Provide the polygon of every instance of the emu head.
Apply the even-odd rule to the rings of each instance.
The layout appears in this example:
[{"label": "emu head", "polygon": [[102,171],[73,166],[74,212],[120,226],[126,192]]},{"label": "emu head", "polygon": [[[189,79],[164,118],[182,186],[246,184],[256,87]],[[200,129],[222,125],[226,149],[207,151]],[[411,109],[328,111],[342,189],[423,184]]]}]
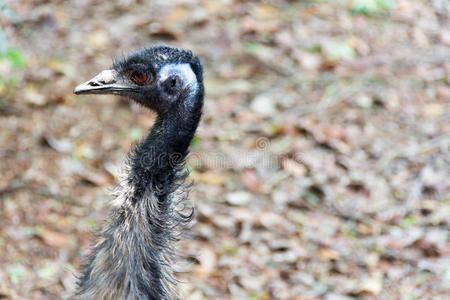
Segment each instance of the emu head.
[{"label": "emu head", "polygon": [[197,57],[193,56],[191,51],[165,46],[156,46],[138,51],[125,58],[115,62],[111,69],[105,70],[90,80],[76,87],[74,91],[75,94],[113,94],[125,96],[148,108],[153,110],[159,114],[164,114],[179,105],[191,105],[203,96],[203,88],[202,67]]}]

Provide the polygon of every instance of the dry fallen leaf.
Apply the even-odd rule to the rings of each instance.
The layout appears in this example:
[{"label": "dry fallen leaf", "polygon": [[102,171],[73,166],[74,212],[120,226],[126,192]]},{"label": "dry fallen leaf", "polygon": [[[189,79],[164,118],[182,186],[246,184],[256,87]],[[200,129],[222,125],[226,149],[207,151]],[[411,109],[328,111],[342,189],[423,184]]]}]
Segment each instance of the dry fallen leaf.
[{"label": "dry fallen leaf", "polygon": [[42,228],[38,228],[36,232],[36,236],[37,236],[43,240],[46,244],[52,247],[61,248],[67,248],[72,246],[75,244],[75,240],[73,236],[68,234],[67,234],[40,227]]},{"label": "dry fallen leaf", "polygon": [[339,259],[340,257],[340,256],[339,252],[329,248],[324,248],[319,251],[319,258],[324,261],[335,261]]},{"label": "dry fallen leaf", "polygon": [[85,168],[79,175],[82,179],[89,183],[99,186],[106,186],[110,185],[113,181],[113,178],[109,173],[96,171]]},{"label": "dry fallen leaf", "polygon": [[247,169],[242,172],[242,181],[247,189],[252,192],[255,193],[260,193],[261,191],[262,185],[255,171],[251,169]]},{"label": "dry fallen leaf", "polygon": [[226,202],[231,205],[237,206],[241,206],[246,205],[252,200],[252,196],[250,193],[243,191],[236,191],[238,192],[233,192],[226,195]]},{"label": "dry fallen leaf", "polygon": [[215,271],[217,263],[217,257],[215,252],[213,248],[207,246],[203,247],[202,247],[198,256],[198,259],[200,263],[201,271],[202,275],[205,276]]},{"label": "dry fallen leaf", "polygon": [[283,161],[283,166],[286,171],[292,175],[297,177],[302,178],[304,177],[307,171],[306,167],[304,165],[297,162],[291,159],[286,159],[284,160]]},{"label": "dry fallen leaf", "polygon": [[250,106],[253,111],[264,116],[270,116],[275,115],[277,111],[274,99],[267,95],[262,94],[258,96],[252,101]]},{"label": "dry fallen leaf", "polygon": [[370,277],[366,278],[361,281],[359,286],[356,292],[359,295],[369,294],[370,295],[376,295],[380,294],[383,289],[383,277],[381,273],[375,273]]},{"label": "dry fallen leaf", "polygon": [[220,174],[212,172],[201,172],[203,173],[197,172],[192,172],[190,175],[194,182],[196,182],[214,185],[223,185],[226,181],[226,177],[225,177]]}]

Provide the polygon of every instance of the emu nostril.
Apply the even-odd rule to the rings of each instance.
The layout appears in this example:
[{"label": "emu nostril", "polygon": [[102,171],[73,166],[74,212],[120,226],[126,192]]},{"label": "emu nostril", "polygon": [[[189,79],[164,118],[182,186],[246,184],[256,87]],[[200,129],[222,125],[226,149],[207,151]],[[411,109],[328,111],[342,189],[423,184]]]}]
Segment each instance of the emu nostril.
[{"label": "emu nostril", "polygon": [[[98,82],[92,81],[87,84],[90,86],[100,86],[100,84]],[[100,81],[100,83],[103,83],[104,85],[104,83]]]}]

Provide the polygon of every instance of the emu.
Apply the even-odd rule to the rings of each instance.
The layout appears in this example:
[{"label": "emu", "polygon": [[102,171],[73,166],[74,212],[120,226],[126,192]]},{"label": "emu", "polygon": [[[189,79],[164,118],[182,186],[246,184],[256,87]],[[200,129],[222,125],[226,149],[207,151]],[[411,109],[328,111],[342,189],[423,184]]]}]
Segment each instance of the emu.
[{"label": "emu", "polygon": [[125,164],[124,173],[116,190],[112,209],[106,224],[99,234],[90,254],[85,261],[75,292],[71,299],[86,299],[105,300],[126,299],[167,300],[180,299],[177,290],[172,268],[174,255],[173,245],[193,217],[193,209],[186,212],[187,197],[185,191],[188,186],[184,183],[187,173],[184,168],[189,146],[201,118],[204,94],[202,65],[199,60],[191,51],[165,46],[156,46],[138,51],[114,63],[112,69],[102,71],[99,75],[75,88],[74,94],[111,94],[124,96],[155,112],[157,116],[155,123],[147,135],[131,152]]}]

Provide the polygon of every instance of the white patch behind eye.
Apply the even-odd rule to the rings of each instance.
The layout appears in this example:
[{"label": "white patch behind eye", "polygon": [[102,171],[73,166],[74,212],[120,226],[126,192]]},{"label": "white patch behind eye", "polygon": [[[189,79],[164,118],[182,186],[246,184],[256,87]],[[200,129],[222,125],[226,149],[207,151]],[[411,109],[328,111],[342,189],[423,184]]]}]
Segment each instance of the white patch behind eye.
[{"label": "white patch behind eye", "polygon": [[197,91],[198,85],[196,76],[189,64],[170,64],[163,66],[159,72],[159,80],[162,81],[166,80],[170,75],[176,75],[180,77],[183,82],[183,86],[184,88],[188,87],[192,93]]}]

